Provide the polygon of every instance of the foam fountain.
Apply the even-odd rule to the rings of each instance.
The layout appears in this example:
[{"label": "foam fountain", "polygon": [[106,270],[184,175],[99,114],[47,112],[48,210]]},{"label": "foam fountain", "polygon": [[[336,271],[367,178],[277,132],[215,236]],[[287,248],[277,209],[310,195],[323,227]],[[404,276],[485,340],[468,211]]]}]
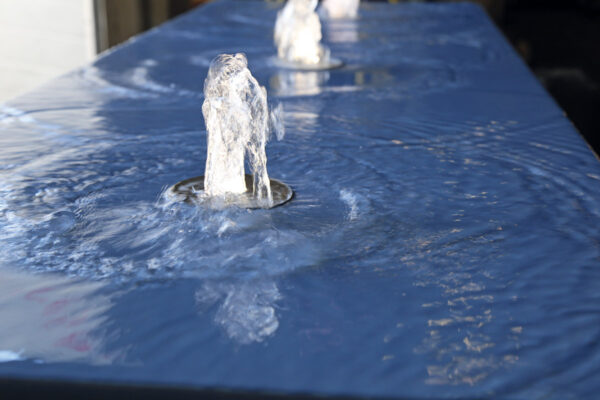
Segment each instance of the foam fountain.
[{"label": "foam fountain", "polygon": [[356,18],[358,11],[360,0],[324,0],[321,4],[320,13],[323,17],[327,18],[336,19],[347,19]]},{"label": "foam fountain", "polygon": [[278,52],[278,63],[283,66],[295,69],[328,69],[338,67],[342,65],[341,61],[330,57],[330,50],[321,43],[322,36],[320,19],[316,12],[317,0],[289,0],[277,16],[274,33],[274,39]]},{"label": "foam fountain", "polygon": [[[266,89],[260,85],[248,69],[246,56],[239,53],[234,55],[221,54],[212,61],[204,87],[205,99],[202,108],[207,130],[207,154],[205,175],[188,179],[178,183],[170,190],[184,200],[190,202],[198,202],[218,207],[233,205],[248,208],[270,208],[288,202],[293,195],[293,191],[282,182],[269,178],[267,170],[266,143],[273,132],[279,140],[284,136],[284,129],[281,117],[282,111],[281,106],[269,111]],[[247,155],[251,174],[245,174],[245,159]]]}]

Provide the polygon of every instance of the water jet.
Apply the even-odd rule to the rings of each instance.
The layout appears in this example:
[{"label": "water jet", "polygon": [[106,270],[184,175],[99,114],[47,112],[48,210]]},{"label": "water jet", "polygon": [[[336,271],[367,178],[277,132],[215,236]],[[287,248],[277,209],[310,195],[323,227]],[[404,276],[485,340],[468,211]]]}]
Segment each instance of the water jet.
[{"label": "water jet", "polygon": [[279,66],[290,69],[315,70],[331,69],[341,67],[343,62],[330,56],[330,49],[320,43],[322,38],[320,18],[316,11],[317,0],[288,0],[283,9],[278,12],[274,32],[274,40],[278,52],[278,56],[275,62]]},{"label": "water jet", "polygon": [[321,4],[320,13],[323,17],[333,19],[351,19],[357,17],[358,9],[360,4],[360,0],[324,0]]},{"label": "water jet", "polygon": [[[207,155],[205,175],[187,179],[174,185],[170,191],[185,202],[202,204],[219,208],[232,205],[250,209],[275,207],[289,201],[293,196],[293,190],[282,182],[269,178],[267,171],[267,160],[265,147],[271,133],[275,133],[279,140],[284,136],[284,129],[281,117],[282,112],[281,105],[269,111],[266,89],[260,85],[248,69],[247,60],[244,54],[220,54],[211,63],[204,87],[205,99],[202,108],[207,130]],[[251,174],[245,174],[245,160],[247,156]]]}]

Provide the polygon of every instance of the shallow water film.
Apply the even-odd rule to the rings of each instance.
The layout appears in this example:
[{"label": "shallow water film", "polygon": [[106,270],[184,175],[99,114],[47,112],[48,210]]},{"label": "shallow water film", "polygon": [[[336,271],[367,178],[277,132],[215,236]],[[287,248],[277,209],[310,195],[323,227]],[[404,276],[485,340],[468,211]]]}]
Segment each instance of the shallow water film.
[{"label": "shallow water film", "polygon": [[[0,107],[0,376],[250,390],[421,398],[504,398],[549,399],[592,398],[599,392],[600,338],[600,165],[581,137],[478,7],[464,4],[362,4],[357,19],[323,22],[323,41],[346,66],[330,71],[292,71],[274,66],[273,26],[278,9],[267,2],[216,1],[104,54],[98,61]],[[218,54],[244,52],[254,76],[268,90],[270,102],[282,102],[286,136],[268,145],[269,175],[292,186],[296,196],[289,204],[269,210],[205,209],[170,200],[164,190],[183,179],[204,174],[207,136],[202,115],[203,85],[211,60]]]}]

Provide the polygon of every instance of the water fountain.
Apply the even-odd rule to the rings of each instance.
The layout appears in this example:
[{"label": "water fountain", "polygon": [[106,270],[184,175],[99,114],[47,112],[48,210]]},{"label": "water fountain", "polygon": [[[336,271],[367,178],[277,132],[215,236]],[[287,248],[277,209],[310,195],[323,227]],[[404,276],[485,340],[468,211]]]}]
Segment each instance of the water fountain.
[{"label": "water fountain", "polygon": [[307,69],[311,70],[336,68],[342,65],[341,61],[330,57],[330,50],[320,43],[322,37],[320,20],[315,10],[317,6],[317,0],[289,0],[283,9],[278,13],[274,32],[274,39],[278,52],[278,58],[277,63],[282,66],[294,69]]},{"label": "water fountain", "polygon": [[[177,397],[181,389],[191,397],[234,398],[304,394],[325,397],[422,398],[594,398],[600,389],[597,373],[600,358],[598,318],[600,191],[600,164],[562,112],[524,66],[481,9],[468,3],[371,3],[360,10],[360,19],[331,21],[324,36],[349,67],[328,72],[274,68],[270,61],[276,11],[269,2],[218,0],[100,56],[94,64],[64,76],[0,108],[0,391],[3,400],[12,398],[1,383],[12,379],[30,398],[35,391],[47,396],[47,386],[125,397],[125,390],[172,391],[160,397]],[[241,193],[204,196],[204,178],[184,196],[201,207],[156,196],[185,177],[203,174],[205,154],[198,100],[205,97],[197,69],[210,70],[205,54],[231,53],[244,48],[256,80],[264,85],[272,76],[281,76],[267,88],[269,96],[285,97],[286,139],[268,148],[269,169],[301,194],[292,205],[259,212],[237,207],[209,208]],[[234,106],[264,109],[271,133],[273,122],[263,100],[233,102],[235,89],[206,101],[223,116],[217,132],[209,125],[209,142],[222,127],[243,126]],[[251,158],[244,146],[245,172],[253,175]],[[260,88],[246,81],[248,98]]]},{"label": "water fountain", "polygon": [[320,13],[323,17],[327,18],[336,19],[347,19],[356,18],[358,11],[360,0],[324,0],[321,4]]},{"label": "water fountain", "polygon": [[[187,202],[198,202],[219,208],[230,205],[248,208],[271,208],[289,201],[293,195],[291,188],[278,180],[270,179],[267,172],[267,160],[265,147],[271,133],[275,133],[278,139],[283,138],[284,130],[281,118],[282,110],[281,105],[269,112],[266,89],[261,87],[248,68],[246,56],[239,53],[234,55],[221,54],[212,61],[204,87],[205,99],[202,108],[207,130],[207,155],[205,175],[184,180],[173,186],[171,191]],[[244,174],[244,162],[247,154],[251,173]]]}]

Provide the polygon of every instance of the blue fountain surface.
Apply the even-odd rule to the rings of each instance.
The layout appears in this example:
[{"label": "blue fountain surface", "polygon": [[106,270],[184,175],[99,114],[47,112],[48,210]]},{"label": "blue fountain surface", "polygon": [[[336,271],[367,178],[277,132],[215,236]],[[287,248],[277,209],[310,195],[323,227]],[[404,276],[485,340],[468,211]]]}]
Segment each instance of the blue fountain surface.
[{"label": "blue fountain surface", "polygon": [[[593,398],[600,389],[600,268],[600,164],[570,123],[479,8],[466,4],[363,4],[357,21],[323,22],[325,42],[346,66],[332,71],[298,71],[279,69],[273,61],[272,29],[277,9],[267,2],[217,1],[127,42],[94,62],[0,108],[0,377],[224,388],[283,392],[450,398],[471,396],[540,399]],[[206,210],[171,201],[162,194],[171,184],[203,173],[206,147],[201,109],[203,82],[211,59],[221,52],[246,52],[253,75],[267,88],[272,103],[283,102],[287,135],[267,147],[270,175],[292,186],[297,196],[290,204],[270,210]]]}]

